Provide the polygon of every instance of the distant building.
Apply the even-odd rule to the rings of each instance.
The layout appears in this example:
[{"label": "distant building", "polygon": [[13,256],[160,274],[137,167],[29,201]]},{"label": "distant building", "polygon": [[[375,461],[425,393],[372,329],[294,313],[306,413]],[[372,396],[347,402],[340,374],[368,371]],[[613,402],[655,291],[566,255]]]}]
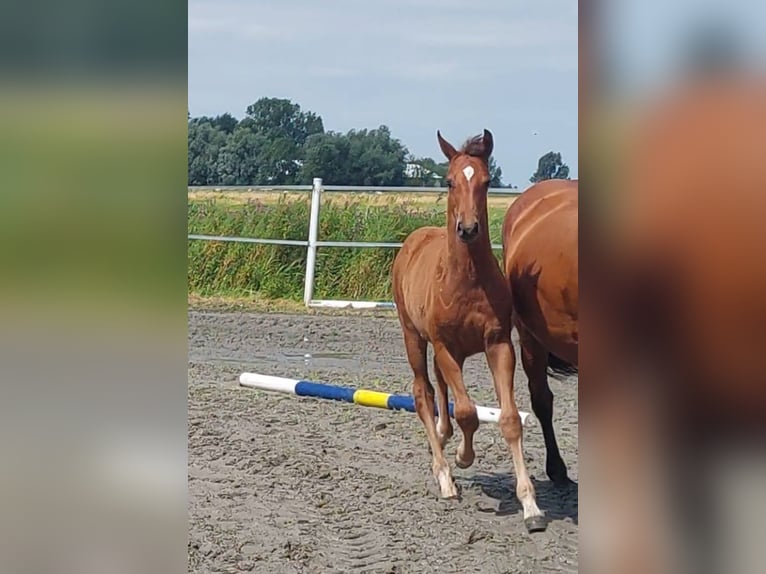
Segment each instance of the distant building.
[{"label": "distant building", "polygon": [[406,164],[405,169],[405,175],[409,185],[417,186],[436,187],[443,185],[443,177],[437,173],[417,163],[411,162]]}]

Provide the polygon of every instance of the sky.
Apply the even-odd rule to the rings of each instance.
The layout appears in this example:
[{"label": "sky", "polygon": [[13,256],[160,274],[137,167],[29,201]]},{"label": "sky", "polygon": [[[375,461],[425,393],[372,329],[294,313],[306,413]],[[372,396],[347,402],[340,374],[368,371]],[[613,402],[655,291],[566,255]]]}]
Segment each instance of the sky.
[{"label": "sky", "polygon": [[675,0],[671,3],[664,0],[612,0],[603,3],[603,30],[604,49],[611,61],[615,81],[619,84],[620,91],[633,96],[658,90],[673,82],[685,69],[691,41],[703,30],[711,30],[724,35],[737,51],[744,67],[762,70],[766,57],[766,36],[763,32],[763,23],[766,18],[766,3],[749,0]]},{"label": "sky", "polygon": [[262,97],[287,98],[322,117],[325,129],[338,132],[387,125],[415,156],[427,156],[443,161],[436,137],[437,128],[455,146],[486,128],[494,134],[494,157],[503,170],[503,181],[525,188],[540,156],[550,151],[559,151],[573,178],[577,177],[577,0],[323,0],[189,0],[189,110],[192,116],[215,115],[228,112],[241,119],[247,106]]}]

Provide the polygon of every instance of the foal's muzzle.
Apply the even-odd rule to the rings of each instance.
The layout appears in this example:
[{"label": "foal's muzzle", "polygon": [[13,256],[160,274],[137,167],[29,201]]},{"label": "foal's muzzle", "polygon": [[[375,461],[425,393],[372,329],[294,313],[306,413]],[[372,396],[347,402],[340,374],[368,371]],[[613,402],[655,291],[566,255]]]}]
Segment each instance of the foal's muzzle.
[{"label": "foal's muzzle", "polygon": [[478,236],[479,232],[479,225],[478,221],[470,225],[464,225],[462,221],[457,223],[457,235],[463,242],[468,243],[472,242]]}]

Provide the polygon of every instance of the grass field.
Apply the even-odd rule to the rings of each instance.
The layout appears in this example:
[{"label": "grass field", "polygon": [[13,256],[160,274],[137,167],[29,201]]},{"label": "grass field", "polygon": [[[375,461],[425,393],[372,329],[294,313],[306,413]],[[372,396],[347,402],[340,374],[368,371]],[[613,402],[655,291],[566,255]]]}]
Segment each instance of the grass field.
[{"label": "grass field", "polygon": [[[296,300],[302,299],[306,256],[305,247],[277,246],[199,241],[190,241],[188,255],[188,279],[190,295],[206,297],[249,297]],[[310,194],[306,192],[226,192],[192,191],[188,198],[188,232],[194,234],[305,240],[308,234]],[[426,225],[444,225],[446,221],[446,195],[398,193],[328,193],[321,199],[319,240],[402,242],[413,230]],[[358,249],[325,247],[318,250],[314,297],[324,299],[391,300],[390,269],[396,250],[374,248]],[[503,216],[514,197],[491,196],[489,202],[490,235],[493,243],[499,243]]]},{"label": "grass field", "polygon": [[[388,205],[407,204],[426,207],[438,207],[446,203],[446,193],[439,193],[363,192],[324,192],[323,201],[330,200],[337,202],[356,202],[368,205],[384,206]],[[206,191],[193,190],[188,193],[189,201],[213,200],[230,205],[240,205],[255,201],[267,203],[276,203],[281,199],[289,201],[309,201],[311,191],[287,191],[283,192],[273,191]],[[488,200],[488,208],[493,209],[502,209],[503,213],[513,200],[515,196],[507,196],[489,195]]]}]

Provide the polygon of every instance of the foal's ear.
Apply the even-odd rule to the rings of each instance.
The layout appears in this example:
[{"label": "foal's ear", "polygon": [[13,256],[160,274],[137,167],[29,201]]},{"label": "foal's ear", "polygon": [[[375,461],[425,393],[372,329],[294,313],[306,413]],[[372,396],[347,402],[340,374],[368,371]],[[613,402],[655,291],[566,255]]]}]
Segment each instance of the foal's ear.
[{"label": "foal's ear", "polygon": [[483,153],[484,159],[488,161],[492,153],[493,149],[493,137],[490,131],[484,128],[483,135]]},{"label": "foal's ear", "polygon": [[441,149],[444,154],[450,162],[454,156],[457,155],[457,152],[453,146],[442,137],[439,130],[437,130],[437,138]]}]

